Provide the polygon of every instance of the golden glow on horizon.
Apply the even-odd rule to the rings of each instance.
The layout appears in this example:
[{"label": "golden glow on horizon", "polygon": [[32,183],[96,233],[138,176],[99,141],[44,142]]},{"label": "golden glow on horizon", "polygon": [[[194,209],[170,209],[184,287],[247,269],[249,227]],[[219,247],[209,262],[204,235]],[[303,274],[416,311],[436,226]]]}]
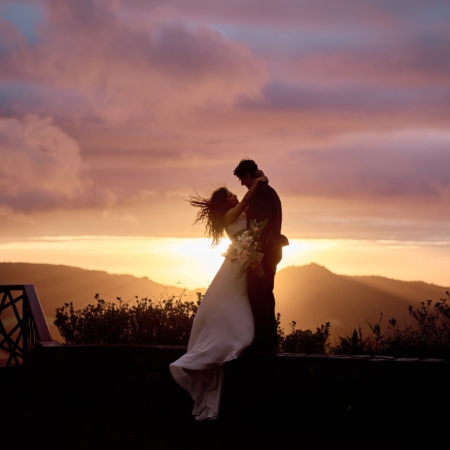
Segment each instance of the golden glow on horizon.
[{"label": "golden glow on horizon", "polygon": [[[0,243],[0,261],[41,263],[69,265],[112,273],[130,274],[139,277],[145,277],[162,284],[183,286],[189,289],[205,287],[210,283],[223,261],[223,254],[226,250],[230,242],[225,238],[218,247],[211,248],[210,241],[204,238],[164,238],[105,236],[61,236]],[[397,279],[423,281],[450,287],[450,277],[447,269],[450,264],[449,242],[432,243],[428,242],[333,240],[329,239],[317,240],[292,239],[289,246],[284,248],[284,255],[279,270],[290,266],[317,263],[336,273],[351,275],[379,275]]]}]

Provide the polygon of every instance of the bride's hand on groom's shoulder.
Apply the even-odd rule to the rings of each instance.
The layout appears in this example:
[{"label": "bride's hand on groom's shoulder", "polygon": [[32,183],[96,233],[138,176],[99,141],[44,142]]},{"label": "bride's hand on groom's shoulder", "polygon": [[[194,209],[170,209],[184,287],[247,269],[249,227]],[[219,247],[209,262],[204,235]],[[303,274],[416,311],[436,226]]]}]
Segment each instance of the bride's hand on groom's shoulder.
[{"label": "bride's hand on groom's shoulder", "polygon": [[268,183],[269,181],[269,180],[262,170],[259,170],[255,172],[256,177],[259,182],[264,182]]}]

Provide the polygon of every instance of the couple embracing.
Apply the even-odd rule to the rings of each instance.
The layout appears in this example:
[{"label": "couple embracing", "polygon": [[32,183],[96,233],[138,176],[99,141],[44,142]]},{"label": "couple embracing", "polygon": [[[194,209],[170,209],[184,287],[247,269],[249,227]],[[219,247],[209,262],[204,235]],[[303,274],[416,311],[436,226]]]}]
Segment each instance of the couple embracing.
[{"label": "couple embracing", "polygon": [[[243,352],[260,353],[274,353],[277,349],[277,327],[275,315],[275,301],[273,291],[276,268],[282,257],[282,247],[289,244],[287,238],[281,234],[282,212],[280,198],[253,160],[243,159],[233,172],[248,190],[241,201],[225,187],[215,190],[209,199],[197,196],[189,198],[191,205],[199,208],[195,222],[204,223],[207,236],[212,238],[213,245],[218,244],[225,231],[231,241],[225,260],[207,290],[194,320],[186,354],[170,365],[171,374],[180,386],[187,390],[195,402],[193,412],[196,420],[210,420],[218,418],[224,373],[223,363],[238,358]],[[232,255],[236,253],[243,234],[252,227],[257,230],[257,250],[252,260],[244,263]]]}]

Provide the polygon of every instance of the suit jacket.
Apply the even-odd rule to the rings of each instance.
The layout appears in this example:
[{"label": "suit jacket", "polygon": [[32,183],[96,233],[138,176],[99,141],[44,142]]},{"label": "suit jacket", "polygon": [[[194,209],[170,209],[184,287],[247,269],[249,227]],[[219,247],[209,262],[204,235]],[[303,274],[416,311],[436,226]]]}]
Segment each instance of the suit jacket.
[{"label": "suit jacket", "polygon": [[260,236],[261,248],[262,253],[266,254],[281,247],[289,244],[288,240],[285,236],[281,234],[282,214],[281,202],[275,190],[266,183],[259,183],[259,184],[249,202],[247,213],[247,227],[254,221],[261,222],[268,218],[268,222],[262,231]]}]

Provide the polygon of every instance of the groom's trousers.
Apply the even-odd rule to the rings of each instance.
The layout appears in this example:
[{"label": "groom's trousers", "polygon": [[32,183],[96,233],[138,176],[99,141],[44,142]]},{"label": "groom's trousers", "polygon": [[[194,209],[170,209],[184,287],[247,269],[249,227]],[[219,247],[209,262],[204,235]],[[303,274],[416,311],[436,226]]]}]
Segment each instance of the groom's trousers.
[{"label": "groom's trousers", "polygon": [[276,272],[276,268],[282,257],[282,248],[280,247],[264,255],[261,262],[261,266],[264,272],[264,276],[259,276],[257,272],[249,267],[247,270],[247,288],[249,301],[252,309],[255,326],[255,334],[252,346],[256,349],[267,350],[274,350],[278,347],[277,330],[277,325],[275,313],[275,300],[273,292],[274,286],[274,280]]}]

